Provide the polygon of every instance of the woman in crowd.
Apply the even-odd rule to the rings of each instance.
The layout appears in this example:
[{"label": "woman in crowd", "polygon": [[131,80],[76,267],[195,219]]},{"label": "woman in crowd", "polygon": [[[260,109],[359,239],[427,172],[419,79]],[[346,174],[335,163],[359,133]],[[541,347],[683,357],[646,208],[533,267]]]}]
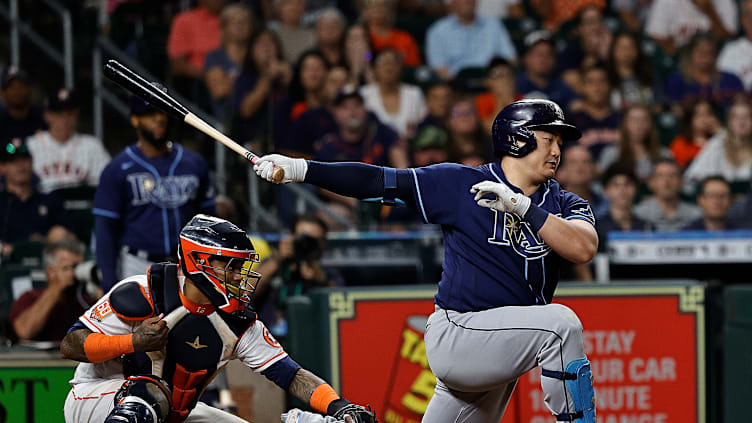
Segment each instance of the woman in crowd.
[{"label": "woman in crowd", "polygon": [[344,61],[350,71],[348,82],[354,86],[359,86],[374,82],[373,71],[371,65],[373,58],[373,49],[370,44],[367,30],[365,26],[361,24],[355,24],[349,27],[345,35],[344,46]]},{"label": "woman in crowd", "polygon": [[212,113],[220,120],[224,120],[227,115],[227,109],[236,79],[240,72],[247,53],[253,27],[253,17],[249,8],[245,5],[236,3],[225,7],[220,16],[220,21],[222,29],[222,45],[217,49],[207,54],[204,69],[204,79],[211,98]]},{"label": "woman in crowd", "polygon": [[448,148],[450,161],[474,166],[482,164],[486,162],[490,151],[488,139],[483,128],[474,105],[473,98],[460,98],[453,102],[448,121],[449,141]]},{"label": "woman in crowd", "polygon": [[324,104],[324,89],[328,70],[328,66],[323,56],[318,51],[312,50],[302,54],[295,65],[288,95],[283,97],[276,105],[275,112],[275,145],[277,150],[287,148],[286,144],[289,138],[293,123],[304,113],[309,110],[320,107]]},{"label": "woman in crowd", "polygon": [[641,182],[645,182],[650,175],[654,163],[661,157],[673,158],[670,151],[660,145],[660,141],[648,106],[635,104],[625,110],[620,130],[620,138],[618,144],[606,147],[601,154],[598,164],[599,169],[603,171],[616,162],[628,167],[633,171]]},{"label": "woman in crowd", "polygon": [[621,110],[630,105],[636,104],[647,105],[653,103],[653,88],[652,67],[640,48],[639,41],[636,35],[626,32],[622,32],[615,35],[608,54],[607,68],[612,88],[612,95],[611,102],[614,107]]},{"label": "woman in crowd", "polygon": [[400,78],[402,67],[402,57],[396,50],[386,49],[379,53],[374,60],[374,69],[375,83],[366,85],[360,90],[365,102],[366,108],[375,114],[381,122],[391,127],[403,138],[409,138],[413,136],[418,125],[423,119],[427,112],[424,97],[421,90],[417,86],[401,83]]},{"label": "woman in crowd", "polygon": [[234,92],[234,107],[236,115],[236,137],[241,142],[258,141],[265,140],[270,137],[273,126],[269,126],[270,114],[273,109],[272,103],[278,100],[283,93],[290,79],[290,72],[289,65],[283,61],[281,43],[273,31],[266,29],[257,33],[251,41],[248,56],[243,70],[236,80]]},{"label": "woman in crowd", "polygon": [[681,133],[674,138],[669,147],[677,162],[683,169],[690,163],[703,147],[709,139],[721,129],[721,125],[717,117],[714,104],[705,100],[695,100],[689,102],[683,109],[683,115],[681,127]]},{"label": "woman in crowd", "polygon": [[727,115],[727,130],[721,131],[710,139],[697,155],[692,163],[686,170],[684,174],[685,190],[694,193],[698,182],[711,175],[720,175],[735,188],[734,191],[739,191],[738,187],[744,187],[744,191],[749,190],[749,182],[752,176],[752,105],[746,99],[737,99],[729,109]]},{"label": "woman in crowd", "polygon": [[733,102],[735,97],[744,91],[742,81],[734,74],[718,70],[716,65],[717,53],[716,40],[709,34],[699,34],[694,36],[684,50],[680,62],[678,70],[669,76],[665,83],[665,93],[667,101],[677,105],[691,98],[701,98],[713,101],[726,110]]}]

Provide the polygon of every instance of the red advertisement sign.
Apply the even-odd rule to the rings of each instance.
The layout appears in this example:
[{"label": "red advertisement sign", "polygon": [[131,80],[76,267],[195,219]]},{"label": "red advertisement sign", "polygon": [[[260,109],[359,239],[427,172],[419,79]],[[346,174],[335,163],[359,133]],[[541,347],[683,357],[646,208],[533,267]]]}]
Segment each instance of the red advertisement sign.
[{"label": "red advertisement sign", "polygon": [[[679,286],[603,287],[597,286],[560,289],[557,301],[571,307],[583,321],[586,352],[592,363],[599,423],[634,423],[705,422],[704,384],[704,335],[703,292],[701,286]],[[418,423],[433,393],[435,381],[427,362],[423,335],[426,317],[434,310],[429,291],[405,291],[402,299],[393,290],[380,299],[378,292],[348,294],[346,312],[333,310],[331,333],[336,336],[338,348],[332,355],[333,381],[347,398],[358,403],[371,404],[377,411],[379,420],[384,423]],[[521,377],[502,423],[540,423],[552,421],[552,415],[543,401],[544,395],[540,387],[540,370],[536,368]]]}]

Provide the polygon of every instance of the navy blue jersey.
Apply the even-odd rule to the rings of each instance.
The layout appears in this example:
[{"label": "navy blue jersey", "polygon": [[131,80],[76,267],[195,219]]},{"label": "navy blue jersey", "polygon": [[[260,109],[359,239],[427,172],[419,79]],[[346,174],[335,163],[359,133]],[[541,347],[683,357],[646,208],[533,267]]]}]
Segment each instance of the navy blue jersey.
[{"label": "navy blue jersey", "polygon": [[214,194],[209,179],[207,162],[199,155],[175,143],[169,154],[154,158],[147,158],[134,143],[113,158],[102,172],[94,201],[93,215],[117,220],[121,222],[122,235],[120,244],[153,254],[172,255],[177,247],[178,235],[183,225],[193,216],[201,211],[214,213]]},{"label": "navy blue jersey", "polygon": [[[559,268],[562,260],[527,223],[514,214],[501,212],[478,206],[470,189],[474,184],[486,180],[503,182],[516,192],[523,192],[507,181],[498,163],[488,164],[476,168],[446,163],[411,170],[415,186],[414,191],[418,210],[424,222],[442,225],[445,252],[442,277],[434,300],[442,308],[465,312],[483,310],[502,306],[545,304],[551,302],[559,277]],[[582,219],[594,225],[595,219],[587,201],[572,193],[563,190],[555,180],[548,180],[530,197],[532,202],[546,211],[565,219]]]}]

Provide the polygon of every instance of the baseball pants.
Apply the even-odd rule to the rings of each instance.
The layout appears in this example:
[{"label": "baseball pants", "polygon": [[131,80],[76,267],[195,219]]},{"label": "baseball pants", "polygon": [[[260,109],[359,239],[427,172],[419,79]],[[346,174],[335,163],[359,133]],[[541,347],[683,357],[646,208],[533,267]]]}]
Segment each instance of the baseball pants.
[{"label": "baseball pants", "polygon": [[[508,306],[476,312],[463,313],[437,308],[427,321],[425,336],[426,353],[431,370],[437,378],[437,384],[422,421],[433,423],[465,423],[498,422],[506,407],[519,377],[538,365],[544,369],[563,372],[568,362],[585,356],[581,322],[572,310],[560,304],[549,304],[540,306]],[[541,381],[546,406],[555,414],[574,412],[574,403],[562,380],[542,376]]]},{"label": "baseball pants", "polygon": [[[114,396],[124,382],[122,379],[113,379],[84,383],[80,383],[73,386],[66,399],[64,406],[64,415],[66,423],[102,423],[114,407]],[[209,406],[199,401],[196,406],[189,415],[185,422],[196,423],[248,423],[247,421],[231,414]]]}]

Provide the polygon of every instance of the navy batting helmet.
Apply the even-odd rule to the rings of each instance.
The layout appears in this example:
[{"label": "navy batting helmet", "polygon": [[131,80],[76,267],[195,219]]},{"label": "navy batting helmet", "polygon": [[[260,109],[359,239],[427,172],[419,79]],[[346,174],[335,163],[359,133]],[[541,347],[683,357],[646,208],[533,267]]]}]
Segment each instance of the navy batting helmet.
[{"label": "navy batting helmet", "polygon": [[565,122],[563,111],[558,104],[550,100],[536,99],[526,99],[511,103],[499,112],[494,121],[492,129],[492,135],[494,154],[500,158],[505,155],[516,157],[525,156],[536,148],[536,141],[531,129],[543,129],[550,128],[561,134],[564,141],[572,141],[581,138],[581,132],[574,126]]}]

